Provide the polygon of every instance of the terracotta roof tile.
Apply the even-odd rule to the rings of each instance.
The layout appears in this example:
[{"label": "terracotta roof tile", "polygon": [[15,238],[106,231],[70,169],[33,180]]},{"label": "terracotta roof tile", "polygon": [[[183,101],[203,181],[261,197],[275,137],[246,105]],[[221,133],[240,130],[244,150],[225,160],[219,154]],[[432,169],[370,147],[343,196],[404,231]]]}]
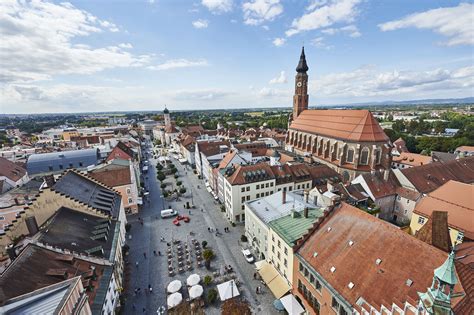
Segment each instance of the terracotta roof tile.
[{"label": "terracotta roof tile", "polygon": [[399,163],[412,166],[418,166],[428,164],[432,162],[432,158],[430,156],[426,156],[419,154],[407,152],[401,152],[400,156],[393,156],[392,161],[396,163]]},{"label": "terracotta roof tile", "polygon": [[390,141],[377,121],[368,110],[332,110],[305,110],[291,123],[290,128],[315,134],[327,136],[332,138],[353,141],[382,142]]},{"label": "terracotta roof tile", "polygon": [[448,212],[448,225],[464,232],[465,236],[471,239],[474,239],[474,205],[473,201],[474,191],[474,186],[454,181],[450,181],[438,188],[438,189],[430,193],[419,201],[414,210],[414,212],[429,218],[435,210]]},{"label": "terracotta roof tile", "polygon": [[474,157],[468,157],[466,158],[460,159],[443,163],[441,162],[436,162],[421,166],[414,167],[401,170],[402,174],[413,184],[418,191],[425,194],[431,192],[450,180],[454,180],[465,183],[474,183]]},{"label": "terracotta roof tile", "polygon": [[252,165],[238,165],[233,173],[227,178],[228,182],[232,185],[240,185],[252,182],[267,180],[275,178],[270,166],[266,163],[260,163]]},{"label": "terracotta roof tile", "polygon": [[[352,305],[356,305],[357,300],[362,297],[371,305],[380,309],[381,305],[390,305],[395,301],[400,307],[405,300],[418,301],[417,292],[426,292],[427,287],[431,286],[434,269],[442,265],[449,255],[425,243],[402,231],[394,226],[343,202],[339,207],[334,210],[305,241],[296,252],[331,285],[341,295]],[[355,285],[352,289],[347,288],[350,281]],[[457,304],[461,298],[453,299],[453,305]],[[458,292],[462,289],[458,284],[454,290]],[[412,282],[410,287],[406,283],[409,278]],[[335,266],[335,271],[331,273],[330,268]],[[349,241],[353,242],[352,246],[348,245]],[[376,263],[377,259],[381,260],[380,264]]]},{"label": "terracotta roof tile", "polygon": [[456,260],[455,264],[459,279],[466,295],[461,302],[456,305],[453,309],[455,314],[474,314],[474,242],[464,242],[457,246],[456,255]]},{"label": "terracotta roof tile", "polygon": [[126,185],[131,184],[131,177],[130,170],[128,166],[124,167],[120,167],[113,165],[115,166],[106,166],[102,168],[89,172],[89,176],[110,187],[114,187]]},{"label": "terracotta roof tile", "polygon": [[26,175],[26,169],[2,157],[0,157],[0,176],[4,176],[15,182],[16,182]]}]

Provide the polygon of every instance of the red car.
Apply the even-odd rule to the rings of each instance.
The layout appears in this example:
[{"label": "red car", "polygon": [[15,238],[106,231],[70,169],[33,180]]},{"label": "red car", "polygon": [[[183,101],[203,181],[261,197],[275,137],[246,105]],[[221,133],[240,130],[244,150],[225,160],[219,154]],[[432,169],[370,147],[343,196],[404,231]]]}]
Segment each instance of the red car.
[{"label": "red car", "polygon": [[179,219],[177,218],[175,218],[172,222],[174,225],[179,226],[180,224]]},{"label": "red car", "polygon": [[178,215],[175,220],[181,221],[182,220],[187,223],[191,220],[190,219],[188,216],[184,216]]}]

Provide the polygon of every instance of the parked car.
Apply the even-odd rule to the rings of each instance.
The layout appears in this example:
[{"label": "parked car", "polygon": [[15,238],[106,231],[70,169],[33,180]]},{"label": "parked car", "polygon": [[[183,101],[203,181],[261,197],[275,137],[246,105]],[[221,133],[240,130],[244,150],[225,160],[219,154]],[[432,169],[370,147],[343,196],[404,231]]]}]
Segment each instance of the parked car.
[{"label": "parked car", "polygon": [[166,209],[161,211],[161,217],[164,218],[173,217],[178,215],[178,212],[176,210],[170,209]]},{"label": "parked car", "polygon": [[242,252],[245,258],[248,263],[253,263],[255,261],[253,256],[249,250],[247,249],[243,249]]}]

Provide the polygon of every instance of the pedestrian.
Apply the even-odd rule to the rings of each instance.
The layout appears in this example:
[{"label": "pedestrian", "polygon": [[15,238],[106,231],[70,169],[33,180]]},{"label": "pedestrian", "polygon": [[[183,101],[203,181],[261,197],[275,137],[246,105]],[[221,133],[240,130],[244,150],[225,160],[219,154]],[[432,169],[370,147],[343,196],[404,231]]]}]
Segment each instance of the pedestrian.
[{"label": "pedestrian", "polygon": [[138,268],[139,264],[139,262],[137,260],[135,266],[136,264],[136,268]]},{"label": "pedestrian", "polygon": [[136,306],[135,303],[132,303],[132,309],[135,310],[136,310]]},{"label": "pedestrian", "polygon": [[156,250],[153,251],[154,256],[157,256]]},{"label": "pedestrian", "polygon": [[137,295],[138,291],[137,287],[136,289],[135,287],[134,293],[135,297]]},{"label": "pedestrian", "polygon": [[191,210],[188,211],[189,215],[191,215]]},{"label": "pedestrian", "polygon": [[260,293],[259,292],[259,287],[257,285],[256,290],[256,294]]},{"label": "pedestrian", "polygon": [[208,232],[211,232],[211,228],[209,226],[208,228]]},{"label": "pedestrian", "polygon": [[158,251],[158,255],[161,256],[162,256],[161,251]]},{"label": "pedestrian", "polygon": [[151,295],[153,290],[150,284],[149,286],[149,292]]},{"label": "pedestrian", "polygon": [[253,274],[254,279],[256,279],[256,273]]},{"label": "pedestrian", "polygon": [[204,212],[203,208],[201,208],[201,212]]},{"label": "pedestrian", "polygon": [[146,309],[147,308],[143,307],[143,311],[141,312],[146,313]]},{"label": "pedestrian", "polygon": [[147,258],[146,253],[145,251],[143,254],[143,255],[145,259]]}]

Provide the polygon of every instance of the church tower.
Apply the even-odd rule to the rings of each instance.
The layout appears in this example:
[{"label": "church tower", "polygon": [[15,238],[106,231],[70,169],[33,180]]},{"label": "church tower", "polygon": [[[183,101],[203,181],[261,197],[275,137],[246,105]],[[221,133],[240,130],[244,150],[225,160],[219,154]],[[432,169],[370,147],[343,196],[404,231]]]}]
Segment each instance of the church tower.
[{"label": "church tower", "polygon": [[299,62],[296,68],[297,73],[295,79],[295,93],[293,99],[293,120],[297,118],[301,112],[308,109],[308,101],[309,97],[307,93],[307,87],[308,77],[307,73],[308,69],[309,69],[307,65],[305,55],[304,48],[303,46]]},{"label": "church tower", "polygon": [[454,261],[455,259],[454,249],[443,264],[434,271],[432,286],[428,289],[426,293],[418,293],[420,299],[418,307],[420,312],[422,310],[428,314],[443,315],[450,315],[454,314],[451,308],[451,299],[457,295],[453,293],[454,287],[458,280],[457,279]]},{"label": "church tower", "polygon": [[165,105],[165,108],[163,112],[164,116],[164,119],[165,127],[171,126],[171,120],[169,111]]}]

